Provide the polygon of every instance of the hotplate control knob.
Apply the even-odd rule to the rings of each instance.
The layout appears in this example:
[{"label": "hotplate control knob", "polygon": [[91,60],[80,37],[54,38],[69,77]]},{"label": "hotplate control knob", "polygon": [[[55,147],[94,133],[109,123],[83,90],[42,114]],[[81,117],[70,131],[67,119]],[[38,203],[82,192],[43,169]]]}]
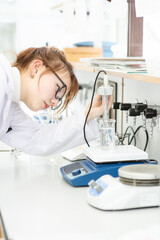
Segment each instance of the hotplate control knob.
[{"label": "hotplate control knob", "polygon": [[75,176],[80,175],[81,174],[81,170],[80,169],[76,169],[72,171],[72,175]]}]

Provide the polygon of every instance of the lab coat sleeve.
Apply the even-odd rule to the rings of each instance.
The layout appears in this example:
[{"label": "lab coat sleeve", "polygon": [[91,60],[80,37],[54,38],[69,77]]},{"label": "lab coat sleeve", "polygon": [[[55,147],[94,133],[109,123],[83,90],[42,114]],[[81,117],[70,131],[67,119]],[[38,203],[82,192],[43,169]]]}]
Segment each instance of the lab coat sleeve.
[{"label": "lab coat sleeve", "polygon": [[[40,156],[50,155],[62,152],[75,147],[81,145],[85,143],[83,133],[83,127],[85,119],[84,114],[81,114],[69,117],[61,121],[57,124],[42,125],[33,121],[31,118],[22,111],[19,105],[15,103],[14,110],[12,114],[12,119],[10,127],[13,129],[4,135],[1,140],[8,145],[9,145],[26,153],[33,155],[42,155]],[[86,126],[86,135],[88,141],[92,140],[98,137],[98,129],[96,120],[91,120]]]}]

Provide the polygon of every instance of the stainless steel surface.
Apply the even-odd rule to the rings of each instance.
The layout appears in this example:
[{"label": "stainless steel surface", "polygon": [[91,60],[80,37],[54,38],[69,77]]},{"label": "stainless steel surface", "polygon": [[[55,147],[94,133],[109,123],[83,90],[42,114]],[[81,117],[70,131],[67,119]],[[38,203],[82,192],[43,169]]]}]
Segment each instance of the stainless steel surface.
[{"label": "stainless steel surface", "polygon": [[118,172],[120,178],[121,177],[131,179],[151,180],[156,179],[160,179],[160,165],[148,164],[140,164],[136,165],[132,165],[121,167]]},{"label": "stainless steel surface", "polygon": [[124,184],[135,186],[159,186],[160,184],[160,166],[158,165],[140,164],[142,165],[137,164],[139,165],[133,165],[121,167],[118,172],[120,181]]},{"label": "stainless steel surface", "polygon": [[160,179],[146,180],[132,179],[120,177],[121,178],[119,178],[122,183],[127,185],[138,186],[149,186],[147,187],[152,186],[159,186],[160,184]]}]

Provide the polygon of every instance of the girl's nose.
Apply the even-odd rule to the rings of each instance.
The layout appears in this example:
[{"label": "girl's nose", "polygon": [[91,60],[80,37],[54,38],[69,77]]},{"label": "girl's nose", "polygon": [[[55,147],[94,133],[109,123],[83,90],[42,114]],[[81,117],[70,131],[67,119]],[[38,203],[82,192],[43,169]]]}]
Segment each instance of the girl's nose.
[{"label": "girl's nose", "polygon": [[59,100],[57,99],[53,99],[52,98],[51,103],[53,107],[58,105]]}]

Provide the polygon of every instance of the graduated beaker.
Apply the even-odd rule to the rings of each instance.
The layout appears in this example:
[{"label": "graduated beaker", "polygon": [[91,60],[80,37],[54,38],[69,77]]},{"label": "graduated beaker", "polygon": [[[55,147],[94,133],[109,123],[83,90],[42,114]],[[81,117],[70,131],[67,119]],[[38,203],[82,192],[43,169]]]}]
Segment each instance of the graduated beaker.
[{"label": "graduated beaker", "polygon": [[115,145],[115,121],[114,119],[110,119],[104,120],[105,119],[100,119],[99,122],[100,141],[100,144],[102,148],[107,148],[107,149],[109,148],[110,149],[114,147]]}]

